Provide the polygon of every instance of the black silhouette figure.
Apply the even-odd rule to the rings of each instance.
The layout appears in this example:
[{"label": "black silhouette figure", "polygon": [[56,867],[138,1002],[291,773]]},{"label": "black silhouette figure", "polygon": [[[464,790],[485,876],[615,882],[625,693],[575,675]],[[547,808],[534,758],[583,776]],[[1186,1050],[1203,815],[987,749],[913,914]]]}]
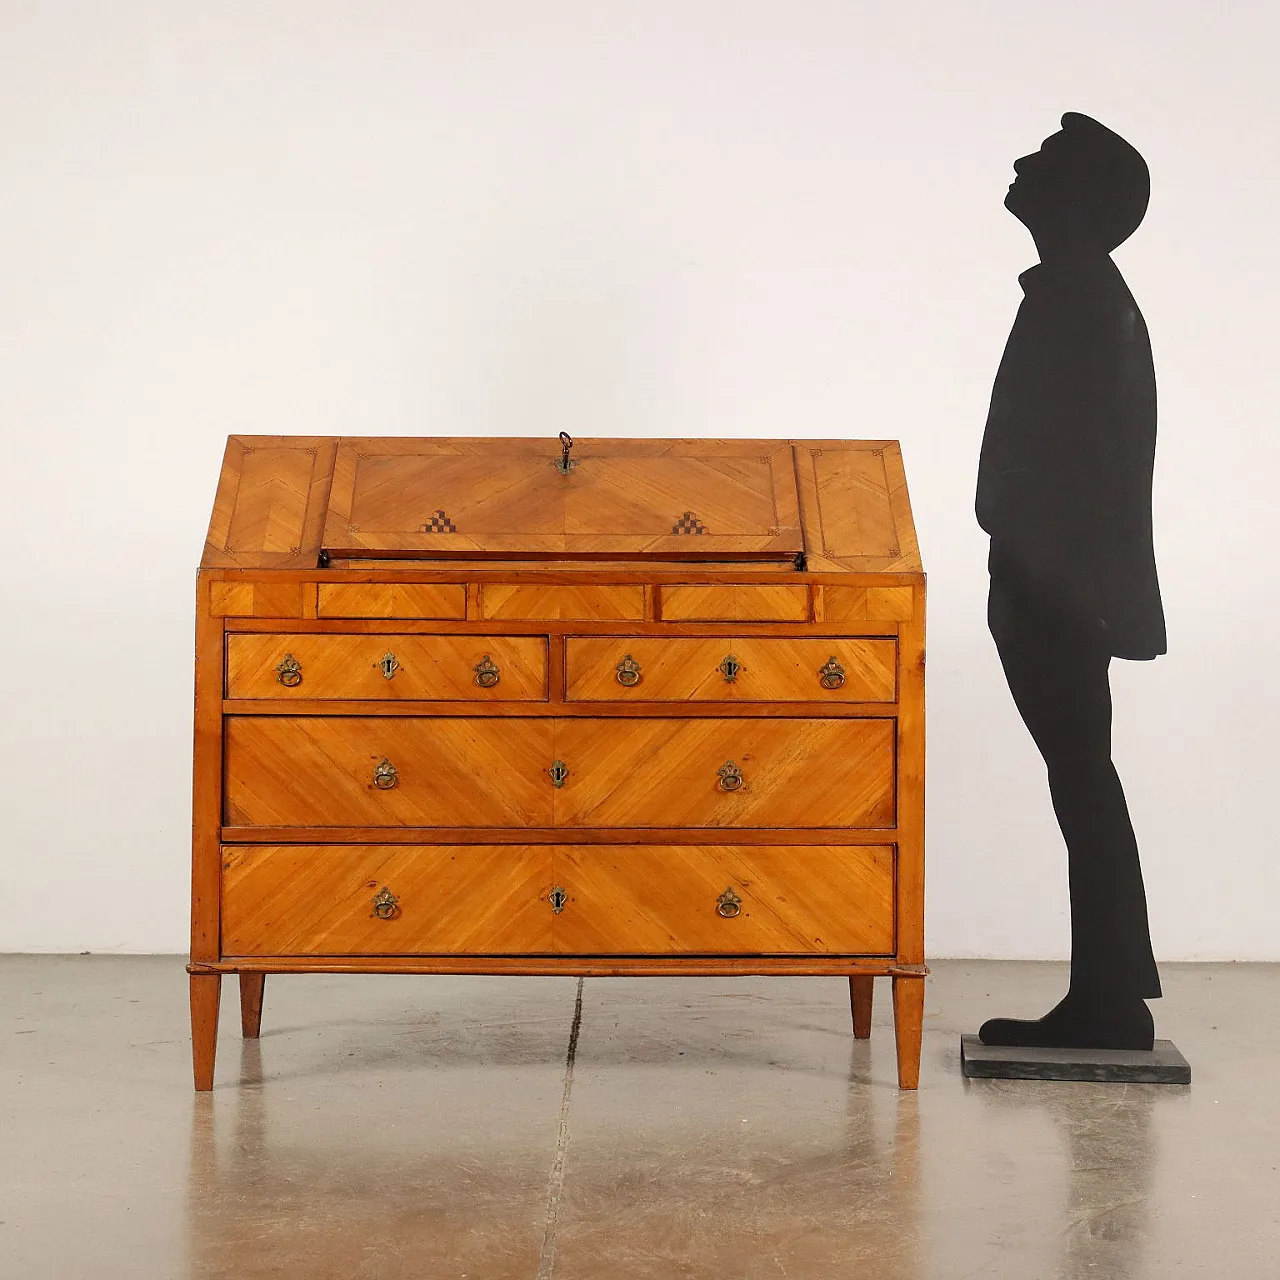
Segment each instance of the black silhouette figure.
[{"label": "black silhouette figure", "polygon": [[1146,162],[1129,143],[1087,116],[1069,112],[1037,153],[1018,159],[1004,206],[1030,230],[1041,261],[1019,277],[1024,293],[994,384],[979,466],[976,514],[991,539],[989,625],[1016,705],[1046,763],[1052,801],[1068,852],[1072,940],[1070,989],[1060,1004],[1038,1021],[991,1019],[979,1031],[984,1044],[1151,1049],[1155,1032],[1145,1000],[1162,994],[1151,947],[1139,853],[1121,784],[1111,760],[1110,659],[1151,659],[1166,651],[1165,629],[1152,544],[1151,495],[1156,419],[1155,379],[1146,324],[1110,253],[1139,227],[1151,190]]}]

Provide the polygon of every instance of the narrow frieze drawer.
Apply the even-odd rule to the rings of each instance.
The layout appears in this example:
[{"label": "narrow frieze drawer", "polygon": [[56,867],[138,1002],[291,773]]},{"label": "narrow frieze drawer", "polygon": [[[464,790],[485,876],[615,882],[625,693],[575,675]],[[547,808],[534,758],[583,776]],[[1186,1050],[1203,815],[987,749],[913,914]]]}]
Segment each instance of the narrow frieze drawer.
[{"label": "narrow frieze drawer", "polygon": [[382,583],[321,583],[317,589],[317,616],[322,618],[463,619],[466,613],[466,587],[462,584],[434,583],[406,584]]},{"label": "narrow frieze drawer", "polygon": [[680,584],[660,586],[661,621],[779,621],[804,622],[810,619],[810,596],[808,586],[783,584]]}]

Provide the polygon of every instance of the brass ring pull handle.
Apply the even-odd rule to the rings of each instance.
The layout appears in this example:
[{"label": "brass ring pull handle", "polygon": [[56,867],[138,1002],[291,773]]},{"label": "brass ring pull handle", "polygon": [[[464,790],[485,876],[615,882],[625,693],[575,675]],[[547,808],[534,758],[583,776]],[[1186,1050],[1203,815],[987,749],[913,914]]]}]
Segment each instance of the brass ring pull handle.
[{"label": "brass ring pull handle", "polygon": [[399,913],[398,899],[387,887],[383,887],[374,900],[373,905],[374,912],[377,917],[384,920],[390,919]]},{"label": "brass ring pull handle", "polygon": [[383,677],[389,681],[393,678],[401,666],[393,652],[388,651],[379,661],[376,665]]},{"label": "brass ring pull handle", "polygon": [[834,690],[843,686],[846,680],[845,669],[833,654],[828,659],[818,671],[819,680],[822,687],[828,690]]},{"label": "brass ring pull handle", "polygon": [[500,671],[489,655],[485,654],[480,662],[474,666],[475,678],[475,683],[484,688],[490,688],[496,685],[500,679]]},{"label": "brass ring pull handle", "polygon": [[276,667],[277,679],[283,686],[292,688],[301,684],[303,678],[301,666],[291,653],[287,653]]},{"label": "brass ring pull handle", "polygon": [[742,668],[740,663],[733,654],[727,654],[718,667],[726,682],[731,683],[735,681]]},{"label": "brass ring pull handle", "polygon": [[373,775],[373,781],[375,786],[380,789],[389,789],[395,787],[398,781],[398,772],[395,767],[387,758],[383,758],[375,768]]},{"label": "brass ring pull handle", "polygon": [[619,684],[628,687],[633,687],[641,681],[641,674],[639,665],[629,653],[620,660],[616,668],[616,678]]},{"label": "brass ring pull handle", "polygon": [[741,912],[741,899],[730,886],[718,896],[716,903],[717,914],[724,918],[729,919],[737,917]]},{"label": "brass ring pull handle", "polygon": [[553,784],[557,788],[562,787],[568,776],[569,772],[567,765],[562,760],[556,760],[547,770]]},{"label": "brass ring pull handle", "polygon": [[744,785],[744,778],[738,766],[732,761],[728,761],[717,770],[720,788],[724,791],[735,791]]}]

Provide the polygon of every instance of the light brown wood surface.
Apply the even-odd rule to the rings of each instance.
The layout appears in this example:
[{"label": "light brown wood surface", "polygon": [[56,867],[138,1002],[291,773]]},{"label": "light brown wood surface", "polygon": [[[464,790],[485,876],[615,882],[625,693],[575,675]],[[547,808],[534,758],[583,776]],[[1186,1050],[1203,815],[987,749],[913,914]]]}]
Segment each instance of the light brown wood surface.
[{"label": "light brown wood surface", "polygon": [[[522,718],[472,720],[463,718],[267,717],[228,717],[226,732],[226,820],[237,825],[522,827],[552,825],[554,789],[546,772],[554,762],[551,720]],[[377,787],[374,776],[385,759],[396,772],[393,787]]]},{"label": "light brown wood surface", "polygon": [[[885,846],[675,846],[556,847],[552,873],[569,897],[554,926],[558,951],[580,954],[641,953],[824,953],[887,955],[893,952],[893,854]],[[721,916],[718,905],[726,891],[738,897],[737,916]]]},{"label": "light brown wood surface", "polygon": [[[848,639],[768,638],[740,636],[708,639],[656,638],[568,638],[566,642],[566,698],[594,701],[674,700],[752,702],[893,702],[896,697],[896,643],[886,639]],[[834,689],[822,686],[822,671],[833,658],[844,682]],[[632,663],[623,674],[630,684],[619,681],[619,666],[628,658]],[[730,664],[731,680],[721,666],[732,657],[736,666]]]},{"label": "light brown wood surface", "polygon": [[466,590],[464,585],[440,583],[399,584],[387,583],[321,583],[317,589],[317,616],[324,618],[388,618],[460,619],[466,617]]},{"label": "light brown wood surface", "polygon": [[[427,953],[551,952],[554,915],[545,897],[552,887],[551,854],[547,847],[491,846],[366,846],[337,850],[313,844],[227,849],[224,855],[223,894],[223,946],[226,953],[246,956],[280,954],[319,955]],[[384,889],[395,899],[389,918],[379,918],[374,905]]]},{"label": "light brown wood surface", "polygon": [[624,440],[581,437],[573,441],[570,472],[563,474],[553,465],[563,454],[558,442],[542,439],[345,439],[339,444],[323,544],[333,553],[367,555],[372,552],[552,554],[695,554],[712,558],[736,554],[793,554],[802,548],[792,452],[784,441]]},{"label": "light brown wood surface", "polygon": [[[448,953],[666,954],[703,953],[889,955],[893,950],[893,854],[888,847],[611,846],[363,846],[340,851],[312,844],[229,848],[224,853],[223,950],[240,956]],[[736,916],[722,916],[718,904],[727,891],[739,897]],[[549,894],[560,887],[566,900],[556,913]],[[380,918],[374,907],[383,893],[388,918]]]},{"label": "light brown wood surface", "polygon": [[541,584],[537,585],[485,583],[481,587],[479,602],[480,617],[489,620],[639,620],[645,618],[645,597],[641,584],[610,586]]},{"label": "light brown wood surface", "polygon": [[[894,819],[893,724],[886,720],[649,719],[556,720],[555,753],[570,769],[565,785],[554,794],[554,819],[557,826],[626,827],[891,827]],[[744,779],[738,790],[723,789],[719,770],[732,762]]]},{"label": "light brown wood surface", "polygon": [[[264,437],[228,441],[197,590],[191,1000],[196,1088],[212,1087],[220,975],[239,973],[242,1032],[258,1034],[265,973],[841,974],[849,978],[854,1036],[870,1034],[874,977],[891,977],[900,1086],[917,1085],[924,995],[924,739],[925,587],[900,451],[895,441],[576,440],[566,476],[556,440]],[[496,685],[475,683],[485,655],[500,673]],[[383,888],[396,900],[386,920],[374,908]],[[631,657],[636,683],[618,682],[618,663]],[[738,898],[737,914],[717,910],[725,892]],[[287,655],[300,679],[279,679]]]},{"label": "light brown wood surface", "polygon": [[[227,725],[226,820],[231,825],[397,826],[786,827],[891,827],[894,821],[893,722],[886,720],[830,719],[530,719],[299,717],[231,717]],[[395,770],[393,785],[381,788],[375,775],[384,760]],[[734,765],[741,783],[730,791],[721,772]],[[548,772],[558,760],[566,772],[558,787]]]},{"label": "light brown wood surface", "polygon": [[[537,700],[547,697],[548,646],[545,637],[378,635],[265,633],[230,635],[227,641],[227,697],[300,701],[313,699],[490,701]],[[280,671],[287,658],[296,663],[296,671]],[[496,684],[481,685],[480,678],[495,679],[489,667],[496,669]],[[389,653],[393,662],[383,664]]]},{"label": "light brown wood surface", "polygon": [[664,621],[808,621],[810,607],[809,590],[806,586],[770,584],[716,584],[706,585],[684,584],[664,584],[659,588],[660,616]]}]

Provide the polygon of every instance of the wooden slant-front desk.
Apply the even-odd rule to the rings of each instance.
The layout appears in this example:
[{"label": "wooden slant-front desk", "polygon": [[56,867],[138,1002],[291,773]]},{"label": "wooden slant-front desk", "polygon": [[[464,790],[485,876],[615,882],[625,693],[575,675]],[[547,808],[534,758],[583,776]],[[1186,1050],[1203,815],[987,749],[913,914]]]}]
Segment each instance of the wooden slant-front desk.
[{"label": "wooden slant-front desk", "polygon": [[195,1087],[212,1088],[221,975],[238,973],[244,1035],[257,1036],[266,974],[306,972],[627,975],[848,975],[855,1036],[869,1035],[874,977],[892,977],[900,1086],[917,1085],[923,1000],[924,579],[896,442],[579,439],[570,447],[551,439],[235,437],[229,440],[198,580],[191,993]]}]

